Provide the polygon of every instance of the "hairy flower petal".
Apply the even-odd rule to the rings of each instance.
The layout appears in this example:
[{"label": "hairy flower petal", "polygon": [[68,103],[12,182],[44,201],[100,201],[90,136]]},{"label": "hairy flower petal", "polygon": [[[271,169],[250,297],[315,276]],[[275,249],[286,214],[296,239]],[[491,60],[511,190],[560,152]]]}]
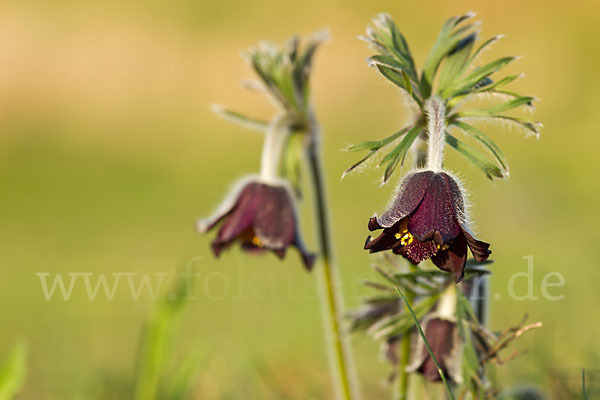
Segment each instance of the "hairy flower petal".
[{"label": "hairy flower petal", "polygon": [[469,247],[475,259],[479,262],[486,260],[490,255],[489,244],[476,239],[467,231],[463,194],[459,185],[451,176],[444,172],[421,171],[410,174],[403,181],[392,205],[381,217],[371,217],[367,226],[370,231],[383,229],[382,233],[373,240],[369,235],[364,246],[370,253],[388,250],[401,255],[416,265],[430,257],[434,264],[441,269],[453,273],[457,282],[463,278],[467,257],[467,247]]}]

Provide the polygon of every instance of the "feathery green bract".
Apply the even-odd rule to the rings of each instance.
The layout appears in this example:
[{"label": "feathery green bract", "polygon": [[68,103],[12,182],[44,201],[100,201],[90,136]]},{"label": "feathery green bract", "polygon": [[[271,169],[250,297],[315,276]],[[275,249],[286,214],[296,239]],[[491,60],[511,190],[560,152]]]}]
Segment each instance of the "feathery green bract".
[{"label": "feathery green bract", "polygon": [[280,48],[268,42],[262,42],[256,47],[252,48],[247,52],[247,56],[253,69],[259,77],[268,93],[289,113],[296,114],[300,119],[307,117],[309,109],[309,79],[312,60],[316,50],[326,36],[322,33],[316,35],[301,49],[299,37],[294,37]]},{"label": "feathery green bract", "polygon": [[[372,26],[368,27],[366,36],[362,37],[377,53],[369,57],[367,61],[385,78],[404,91],[414,100],[419,111],[413,120],[418,121],[404,128],[404,132],[413,132],[418,123],[426,130],[428,116],[424,111],[426,101],[433,95],[445,101],[447,126],[456,127],[465,138],[481,146],[482,151],[454,137],[450,137],[448,143],[474,165],[483,171],[489,179],[508,177],[508,163],[498,146],[479,128],[474,126],[472,120],[483,119],[493,122],[510,122],[539,137],[540,122],[530,118],[509,113],[522,108],[531,108],[535,98],[503,90],[506,86],[522,75],[511,75],[497,79],[495,75],[517,58],[512,56],[499,58],[486,63],[478,64],[480,54],[503,36],[499,35],[477,44],[479,35],[479,23],[472,23],[473,12],[447,19],[420,71],[415,65],[406,40],[389,15],[381,14],[373,20]],[[384,154],[379,166],[385,165],[383,183],[387,182],[392,174],[402,162],[406,154],[404,146],[408,142],[407,135],[401,139],[404,144],[390,147],[389,153]],[[368,154],[345,171],[344,176],[377,153],[381,153],[383,146],[378,146],[382,141],[369,140],[350,147],[350,151],[369,150]],[[457,110],[457,106],[462,105],[465,100],[476,99],[487,94],[496,103],[486,108],[473,109],[464,106]],[[400,140],[398,136],[394,136],[387,144]],[[403,150],[400,156],[398,146]]]},{"label": "feathery green bract", "polygon": [[[280,47],[265,41],[248,50],[245,55],[251,67],[256,74],[259,80],[258,86],[262,87],[279,106],[289,114],[297,117],[299,124],[308,117],[309,109],[309,80],[313,57],[318,47],[326,38],[325,33],[317,33],[302,47],[298,37],[294,37]],[[266,130],[269,124],[264,121],[246,116],[237,112],[227,110],[219,106],[212,109],[218,114],[225,118],[251,128]]]},{"label": "feathery green bract", "polygon": [[504,175],[501,169],[482,152],[456,138],[448,133],[446,135],[446,143],[456,150],[466,158],[482,170],[488,178],[493,179],[493,177],[503,178]]},{"label": "feathery green bract", "polygon": [[26,368],[27,348],[23,343],[19,343],[11,352],[0,368],[0,400],[10,400],[14,398],[25,382],[26,372]]},{"label": "feathery green bract", "polygon": [[[316,34],[303,45],[298,37],[294,37],[280,46],[264,41],[246,51],[245,56],[254,72],[258,78],[258,82],[250,82],[247,87],[267,94],[275,104],[278,112],[285,116],[286,125],[278,128],[288,136],[283,146],[280,165],[282,177],[290,181],[298,196],[300,195],[300,158],[307,142],[306,135],[311,126],[315,126],[311,109],[309,90],[309,80],[313,59],[317,49],[327,36],[323,31]],[[220,106],[214,106],[213,111],[224,118],[248,128],[265,132],[272,128],[271,123],[226,109]],[[296,135],[300,131],[303,135]]]},{"label": "feathery green bract", "polygon": [[386,183],[394,171],[398,164],[403,165],[407,154],[411,146],[417,137],[421,132],[423,128],[423,124],[416,124],[405,134],[403,138],[382,160],[379,165],[387,164],[387,166],[384,174],[384,178],[383,182]]}]

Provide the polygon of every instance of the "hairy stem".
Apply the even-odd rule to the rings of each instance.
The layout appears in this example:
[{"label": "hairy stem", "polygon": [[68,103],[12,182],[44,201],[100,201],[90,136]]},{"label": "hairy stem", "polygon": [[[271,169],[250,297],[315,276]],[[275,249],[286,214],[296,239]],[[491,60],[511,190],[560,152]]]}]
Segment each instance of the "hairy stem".
[{"label": "hairy stem", "polygon": [[286,116],[283,112],[275,116],[270,122],[265,135],[263,146],[261,161],[261,167],[260,176],[263,181],[268,183],[272,183],[278,179],[279,173],[278,169],[283,147],[287,138],[287,134],[289,130],[285,124]]},{"label": "hairy stem", "polygon": [[439,97],[431,97],[427,101],[425,105],[428,121],[428,132],[429,136],[428,143],[428,169],[434,172],[440,172],[442,168],[443,158],[443,153],[445,142],[445,127],[446,129],[445,117],[446,111],[445,104]]},{"label": "hairy stem", "polygon": [[350,400],[359,398],[352,360],[342,322],[342,302],[339,291],[339,279],[332,254],[324,180],[318,146],[318,128],[314,120],[311,124],[310,143],[308,149],[309,166],[314,191],[319,245],[322,262],[321,275],[321,298],[328,337],[327,341],[333,374],[337,384],[336,391],[338,399]]}]

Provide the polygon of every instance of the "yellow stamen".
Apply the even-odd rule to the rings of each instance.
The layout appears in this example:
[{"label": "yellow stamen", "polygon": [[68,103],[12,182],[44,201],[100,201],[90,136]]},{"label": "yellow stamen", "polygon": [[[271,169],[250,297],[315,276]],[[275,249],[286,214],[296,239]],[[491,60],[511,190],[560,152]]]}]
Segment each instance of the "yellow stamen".
[{"label": "yellow stamen", "polygon": [[411,244],[413,240],[413,235],[407,231],[402,231],[404,232],[399,232],[394,235],[397,240],[400,240],[401,245],[405,246]]},{"label": "yellow stamen", "polygon": [[263,243],[262,242],[257,236],[254,236],[251,241],[252,244],[258,247],[263,247]]}]

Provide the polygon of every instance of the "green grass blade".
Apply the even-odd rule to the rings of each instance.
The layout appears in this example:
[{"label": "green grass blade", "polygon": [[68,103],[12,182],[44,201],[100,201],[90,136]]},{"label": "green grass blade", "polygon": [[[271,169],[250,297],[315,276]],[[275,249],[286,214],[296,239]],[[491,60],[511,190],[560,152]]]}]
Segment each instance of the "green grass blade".
[{"label": "green grass blade", "polygon": [[19,343],[11,352],[6,360],[0,369],[0,400],[11,400],[19,391],[25,382],[26,376],[26,369],[27,349],[24,343]]},{"label": "green grass blade", "polygon": [[585,370],[586,369],[582,369],[582,391],[583,399],[586,400],[588,399],[586,388]]}]

